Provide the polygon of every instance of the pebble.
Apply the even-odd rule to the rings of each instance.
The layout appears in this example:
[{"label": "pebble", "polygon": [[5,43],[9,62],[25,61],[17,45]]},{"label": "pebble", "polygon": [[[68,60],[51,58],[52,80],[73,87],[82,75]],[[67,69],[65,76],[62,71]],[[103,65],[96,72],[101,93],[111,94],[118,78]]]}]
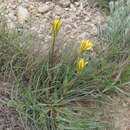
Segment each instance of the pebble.
[{"label": "pebble", "polygon": [[60,5],[61,7],[66,8],[70,6],[71,2],[70,0],[58,0],[56,3]]},{"label": "pebble", "polygon": [[28,20],[29,16],[29,13],[27,9],[21,6],[18,6],[17,10],[17,14],[18,22],[22,24],[27,20]]},{"label": "pebble", "polygon": [[72,28],[73,27],[69,24],[67,24],[66,26],[65,24],[64,30],[66,33],[71,32]]},{"label": "pebble", "polygon": [[70,4],[70,7],[72,11],[76,12],[76,6],[75,8],[74,4]]},{"label": "pebble", "polygon": [[55,13],[56,15],[60,15],[64,13],[64,8],[60,7],[62,6],[56,5],[55,8]]},{"label": "pebble", "polygon": [[52,5],[43,4],[38,8],[38,12],[43,14],[48,12],[53,9],[54,6]]}]

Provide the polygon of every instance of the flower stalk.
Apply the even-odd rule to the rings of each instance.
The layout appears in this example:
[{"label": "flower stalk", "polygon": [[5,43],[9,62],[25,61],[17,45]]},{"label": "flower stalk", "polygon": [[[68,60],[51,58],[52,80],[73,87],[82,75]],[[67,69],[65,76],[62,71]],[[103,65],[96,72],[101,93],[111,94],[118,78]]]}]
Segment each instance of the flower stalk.
[{"label": "flower stalk", "polygon": [[[54,89],[52,87],[52,82],[54,77],[54,73],[52,69],[54,66],[54,58],[55,44],[57,35],[60,30],[62,23],[60,19],[55,19],[52,23],[52,43],[49,53],[49,92],[48,96],[50,101],[50,105],[52,103],[51,101],[51,97],[54,91]],[[53,110],[53,106],[47,113],[47,120],[46,125],[47,123],[47,129],[50,130],[57,130],[56,118],[56,114],[54,113],[56,113],[54,109]]]}]

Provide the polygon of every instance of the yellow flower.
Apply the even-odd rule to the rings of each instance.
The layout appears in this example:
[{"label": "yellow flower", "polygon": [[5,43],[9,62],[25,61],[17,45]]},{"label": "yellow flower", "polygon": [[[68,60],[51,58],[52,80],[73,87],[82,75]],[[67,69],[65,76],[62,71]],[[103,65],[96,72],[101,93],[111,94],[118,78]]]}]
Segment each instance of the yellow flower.
[{"label": "yellow flower", "polygon": [[63,22],[59,19],[55,19],[52,23],[52,30],[54,33],[58,33],[61,27],[62,23]]},{"label": "yellow flower", "polygon": [[93,44],[92,41],[88,40],[82,40],[80,44],[80,52],[83,53],[84,51],[91,50],[93,48]]},{"label": "yellow flower", "polygon": [[77,64],[77,72],[80,73],[82,72],[88,63],[88,61],[84,61],[86,60],[84,58],[80,58]]}]

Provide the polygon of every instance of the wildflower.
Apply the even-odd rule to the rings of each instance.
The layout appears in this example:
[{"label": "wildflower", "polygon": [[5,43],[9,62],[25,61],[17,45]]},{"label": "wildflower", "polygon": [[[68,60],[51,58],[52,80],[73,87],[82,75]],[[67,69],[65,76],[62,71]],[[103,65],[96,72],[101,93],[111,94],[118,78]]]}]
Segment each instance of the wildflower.
[{"label": "wildflower", "polygon": [[84,61],[86,60],[84,58],[80,58],[77,64],[77,72],[80,73],[82,72],[88,63],[88,61]]},{"label": "wildflower", "polygon": [[92,41],[88,40],[82,40],[80,44],[80,52],[83,53],[84,51],[91,50],[93,46],[93,45]]},{"label": "wildflower", "polygon": [[63,22],[59,19],[55,19],[52,23],[52,30],[56,35],[58,33],[61,27],[62,23]]}]

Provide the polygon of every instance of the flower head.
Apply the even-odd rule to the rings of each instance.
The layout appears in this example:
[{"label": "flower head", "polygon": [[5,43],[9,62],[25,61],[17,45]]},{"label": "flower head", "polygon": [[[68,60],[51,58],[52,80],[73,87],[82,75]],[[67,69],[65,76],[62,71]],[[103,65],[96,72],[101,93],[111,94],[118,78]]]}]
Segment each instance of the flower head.
[{"label": "flower head", "polygon": [[80,73],[83,71],[88,63],[88,61],[84,61],[86,60],[84,58],[80,58],[77,63],[77,72]]},{"label": "flower head", "polygon": [[88,40],[82,40],[80,44],[80,52],[82,53],[88,50],[91,50],[93,48],[93,44],[92,41]]},{"label": "flower head", "polygon": [[62,23],[63,22],[59,19],[55,19],[52,23],[52,30],[54,33],[58,33],[61,27]]}]

